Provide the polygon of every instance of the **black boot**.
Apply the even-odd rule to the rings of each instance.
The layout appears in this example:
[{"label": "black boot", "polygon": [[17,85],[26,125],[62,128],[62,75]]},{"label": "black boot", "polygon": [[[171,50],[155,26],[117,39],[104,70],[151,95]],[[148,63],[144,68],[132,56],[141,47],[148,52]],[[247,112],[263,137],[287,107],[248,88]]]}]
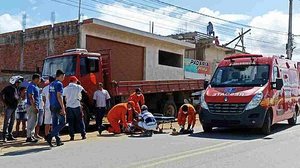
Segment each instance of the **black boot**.
[{"label": "black boot", "polygon": [[62,143],[60,139],[61,138],[56,138],[56,144],[57,146],[61,146],[64,145],[63,141]]},{"label": "black boot", "polygon": [[46,137],[46,140],[50,147],[53,147],[52,140],[52,138],[50,134],[49,133]]},{"label": "black boot", "polygon": [[14,136],[10,134],[10,136],[9,134],[7,140],[9,141],[13,141],[17,139],[13,137]]},{"label": "black boot", "polygon": [[2,138],[3,143],[4,143],[8,142],[6,140],[6,136],[4,134]]}]

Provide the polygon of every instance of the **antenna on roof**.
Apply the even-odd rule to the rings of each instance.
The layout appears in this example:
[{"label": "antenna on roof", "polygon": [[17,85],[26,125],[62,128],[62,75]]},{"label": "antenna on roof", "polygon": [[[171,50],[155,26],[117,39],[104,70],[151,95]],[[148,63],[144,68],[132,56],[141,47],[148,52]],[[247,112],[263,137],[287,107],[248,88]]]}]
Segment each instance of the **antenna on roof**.
[{"label": "antenna on roof", "polygon": [[22,29],[24,33],[26,28],[26,24],[27,14],[26,13],[23,13],[22,18]]},{"label": "antenna on roof", "polygon": [[51,12],[51,26],[53,27],[55,23],[55,12],[53,12],[55,11]]}]

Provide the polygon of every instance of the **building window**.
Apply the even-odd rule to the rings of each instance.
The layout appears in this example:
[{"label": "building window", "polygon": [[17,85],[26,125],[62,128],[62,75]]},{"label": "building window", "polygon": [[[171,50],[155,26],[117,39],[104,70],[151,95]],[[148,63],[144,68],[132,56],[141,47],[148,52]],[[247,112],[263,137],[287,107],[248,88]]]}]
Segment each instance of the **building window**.
[{"label": "building window", "polygon": [[160,65],[164,65],[169,66],[182,68],[183,66],[183,62],[182,55],[174,53],[163,51],[159,51],[159,63]]}]

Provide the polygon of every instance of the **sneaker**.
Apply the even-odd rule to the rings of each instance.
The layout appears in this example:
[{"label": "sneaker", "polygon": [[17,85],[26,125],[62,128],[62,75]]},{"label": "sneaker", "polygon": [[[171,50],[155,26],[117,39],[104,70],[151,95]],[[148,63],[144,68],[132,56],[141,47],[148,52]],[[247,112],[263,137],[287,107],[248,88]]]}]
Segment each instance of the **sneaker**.
[{"label": "sneaker", "polygon": [[86,139],[86,135],[84,135],[86,134],[82,135],[82,140]]},{"label": "sneaker", "polygon": [[74,136],[72,136],[71,138],[70,136],[70,141],[74,141]]},{"label": "sneaker", "polygon": [[38,141],[38,140],[31,137],[29,138],[28,139],[27,137],[26,142],[37,143]]},{"label": "sneaker", "polygon": [[60,141],[56,143],[57,146],[61,146],[65,144],[64,143]]},{"label": "sneaker", "polygon": [[146,134],[148,137],[152,137],[153,133],[153,131],[149,130],[147,132],[146,130]]},{"label": "sneaker", "polygon": [[8,142],[6,140],[6,137],[3,137],[2,142],[4,143]]},{"label": "sneaker", "polygon": [[35,135],[35,138],[38,139],[44,139],[39,135]]},{"label": "sneaker", "polygon": [[7,141],[13,141],[17,139],[15,138],[11,135],[9,135],[7,139]]},{"label": "sneaker", "polygon": [[52,137],[51,139],[50,134],[48,134],[45,139],[46,139],[46,140],[50,147],[53,147],[52,142]]}]

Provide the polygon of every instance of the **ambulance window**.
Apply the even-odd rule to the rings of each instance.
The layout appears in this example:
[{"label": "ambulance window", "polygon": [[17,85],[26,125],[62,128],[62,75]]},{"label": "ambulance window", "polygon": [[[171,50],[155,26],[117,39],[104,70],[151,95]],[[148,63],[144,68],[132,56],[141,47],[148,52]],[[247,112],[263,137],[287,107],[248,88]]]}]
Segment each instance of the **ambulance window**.
[{"label": "ambulance window", "polygon": [[272,81],[275,82],[277,78],[281,77],[279,76],[279,72],[278,67],[274,67],[273,70],[273,74]]}]

